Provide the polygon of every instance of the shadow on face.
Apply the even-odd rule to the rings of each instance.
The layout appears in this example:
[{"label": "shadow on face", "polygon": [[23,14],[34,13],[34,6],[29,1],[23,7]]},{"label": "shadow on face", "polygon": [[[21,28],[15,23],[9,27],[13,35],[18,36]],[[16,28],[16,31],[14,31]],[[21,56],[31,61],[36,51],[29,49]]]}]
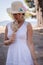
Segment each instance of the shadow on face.
[{"label": "shadow on face", "polygon": [[15,13],[17,14],[13,14],[13,19],[19,20],[23,18],[25,14],[26,13]]}]

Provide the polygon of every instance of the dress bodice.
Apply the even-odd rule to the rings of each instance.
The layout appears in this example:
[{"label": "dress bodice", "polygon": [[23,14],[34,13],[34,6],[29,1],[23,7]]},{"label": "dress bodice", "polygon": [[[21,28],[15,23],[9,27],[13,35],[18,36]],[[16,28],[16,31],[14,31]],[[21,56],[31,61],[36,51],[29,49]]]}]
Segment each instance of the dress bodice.
[{"label": "dress bodice", "polygon": [[[24,42],[25,41],[26,42],[27,37],[26,33],[27,35],[27,22],[24,22],[21,27],[20,27],[16,33],[16,42],[20,41]],[[10,38],[10,37],[13,32],[10,25],[12,24],[10,23],[7,25],[8,29],[8,38]]]}]

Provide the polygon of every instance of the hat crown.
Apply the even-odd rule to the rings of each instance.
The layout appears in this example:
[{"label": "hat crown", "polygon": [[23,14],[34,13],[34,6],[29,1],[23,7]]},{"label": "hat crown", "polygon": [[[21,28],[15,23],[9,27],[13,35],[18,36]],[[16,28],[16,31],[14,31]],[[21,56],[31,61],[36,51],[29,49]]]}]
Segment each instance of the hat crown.
[{"label": "hat crown", "polygon": [[11,8],[7,8],[7,12],[10,13],[14,14],[13,13],[15,14],[16,13],[25,13],[27,9],[26,9],[21,1],[15,1],[11,4]]},{"label": "hat crown", "polygon": [[22,2],[16,1],[18,2],[13,2],[11,6],[12,10],[15,11],[24,11]]}]

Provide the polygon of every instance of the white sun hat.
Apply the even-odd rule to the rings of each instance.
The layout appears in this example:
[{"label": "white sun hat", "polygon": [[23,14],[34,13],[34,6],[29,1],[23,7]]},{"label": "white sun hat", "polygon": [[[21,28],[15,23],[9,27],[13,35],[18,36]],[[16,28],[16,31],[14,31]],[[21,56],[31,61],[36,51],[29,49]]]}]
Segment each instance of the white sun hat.
[{"label": "white sun hat", "polygon": [[20,13],[25,13],[27,9],[25,7],[21,1],[15,1],[12,3],[10,8],[7,8],[7,12],[10,14],[11,12],[11,14]]}]

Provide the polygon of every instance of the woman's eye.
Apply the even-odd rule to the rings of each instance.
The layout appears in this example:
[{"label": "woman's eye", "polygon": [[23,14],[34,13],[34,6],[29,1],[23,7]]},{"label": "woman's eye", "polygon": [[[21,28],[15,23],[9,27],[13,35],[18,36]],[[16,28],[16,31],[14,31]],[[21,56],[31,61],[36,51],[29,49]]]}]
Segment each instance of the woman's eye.
[{"label": "woman's eye", "polygon": [[20,13],[19,14],[20,16]]}]

